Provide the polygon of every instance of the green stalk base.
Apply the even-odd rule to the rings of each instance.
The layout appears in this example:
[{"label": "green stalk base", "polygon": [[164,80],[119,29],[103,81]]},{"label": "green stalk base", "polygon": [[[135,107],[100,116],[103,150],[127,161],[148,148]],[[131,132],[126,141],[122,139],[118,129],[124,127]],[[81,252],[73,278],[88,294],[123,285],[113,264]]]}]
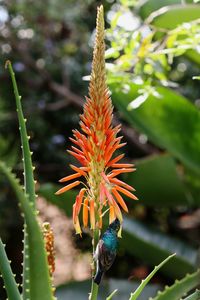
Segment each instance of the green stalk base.
[{"label": "green stalk base", "polygon": [[95,283],[94,283],[93,279],[92,281],[91,292],[89,298],[89,300],[97,300],[99,286]]}]

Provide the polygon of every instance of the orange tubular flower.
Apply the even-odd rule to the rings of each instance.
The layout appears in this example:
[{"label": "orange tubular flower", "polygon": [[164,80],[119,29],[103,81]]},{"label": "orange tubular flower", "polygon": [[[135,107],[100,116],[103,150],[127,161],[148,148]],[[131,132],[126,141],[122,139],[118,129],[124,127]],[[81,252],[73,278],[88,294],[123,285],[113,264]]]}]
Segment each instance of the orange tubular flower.
[{"label": "orange tubular flower", "polygon": [[103,8],[101,5],[98,9],[96,29],[96,37],[93,58],[92,69],[89,90],[89,97],[86,97],[86,102],[84,105],[83,113],[80,117],[80,123],[81,131],[75,130],[72,132],[74,137],[69,139],[73,142],[72,150],[68,151],[72,156],[74,156],[82,166],[78,167],[71,165],[72,169],[75,173],[61,179],[60,182],[65,182],[75,179],[75,181],[60,189],[56,194],[60,194],[80,184],[80,176],[84,177],[86,182],[85,188],[80,190],[73,208],[73,221],[77,233],[81,233],[81,229],[79,221],[79,215],[82,205],[83,209],[83,224],[86,228],[88,224],[88,216],[90,215],[90,223],[91,229],[101,228],[102,224],[102,213],[106,210],[108,205],[109,211],[109,219],[111,223],[117,217],[122,223],[122,216],[119,204],[127,213],[128,209],[120,193],[125,195],[134,200],[138,198],[132,194],[133,188],[124,182],[116,178],[117,175],[128,172],[134,172],[133,164],[124,164],[118,162],[123,158],[124,154],[114,156],[115,151],[126,144],[121,142],[122,137],[116,137],[120,130],[120,126],[113,127],[111,123],[113,116],[113,109],[106,81],[105,64],[104,54],[105,50],[104,37],[104,23]]}]

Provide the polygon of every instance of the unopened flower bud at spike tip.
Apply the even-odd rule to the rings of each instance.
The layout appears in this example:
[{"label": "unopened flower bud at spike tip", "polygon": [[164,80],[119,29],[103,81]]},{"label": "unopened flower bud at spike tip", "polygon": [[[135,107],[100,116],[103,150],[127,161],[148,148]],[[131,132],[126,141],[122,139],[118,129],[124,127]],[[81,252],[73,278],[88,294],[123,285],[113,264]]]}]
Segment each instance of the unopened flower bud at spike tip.
[{"label": "unopened flower bud at spike tip", "polygon": [[[80,184],[84,184],[84,188],[79,193],[73,206],[73,222],[77,234],[81,234],[81,227],[79,217],[82,209],[82,219],[84,227],[89,225],[92,230],[102,227],[102,216],[109,211],[109,220],[110,224],[116,217],[122,222],[122,218],[121,208],[128,213],[128,208],[122,197],[124,195],[137,201],[137,196],[132,194],[135,189],[116,177],[122,174],[135,171],[134,165],[121,162],[125,154],[114,154],[126,144],[121,142],[122,136],[117,137],[122,125],[112,126],[113,108],[108,87],[106,83],[105,54],[104,31],[104,18],[103,5],[97,8],[96,32],[91,73],[89,87],[89,95],[86,99],[80,119],[80,130],[72,130],[73,136],[69,138],[73,145],[68,152],[71,155],[78,161],[79,166],[69,165],[75,173],[62,178],[59,182],[66,182],[72,180],[76,180],[57,191],[56,196]],[[75,179],[82,176],[83,182]]]}]

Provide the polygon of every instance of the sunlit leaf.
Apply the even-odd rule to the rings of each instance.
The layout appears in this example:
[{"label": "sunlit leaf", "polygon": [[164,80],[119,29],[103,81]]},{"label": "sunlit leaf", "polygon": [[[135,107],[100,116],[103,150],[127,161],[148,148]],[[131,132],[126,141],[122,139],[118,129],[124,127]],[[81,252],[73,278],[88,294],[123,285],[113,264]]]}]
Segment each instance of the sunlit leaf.
[{"label": "sunlit leaf", "polygon": [[178,5],[172,5],[166,6],[152,13],[149,17],[147,21],[147,22],[152,24],[160,28],[171,29],[175,28],[176,26],[199,18],[200,14],[200,6],[198,5],[192,4],[184,5],[180,5],[176,4]]},{"label": "sunlit leaf", "polygon": [[[171,5],[176,4],[181,4],[182,2],[182,0],[164,0],[160,1],[156,0],[146,0],[142,2],[142,4],[139,8],[139,14],[142,18],[143,20],[147,18],[151,13],[161,8],[162,7]],[[190,0],[187,0],[186,3],[191,3],[194,1]]]},{"label": "sunlit leaf", "polygon": [[128,84],[129,88],[124,94],[123,87],[124,83],[123,78],[117,78],[110,86],[112,93],[113,102],[122,113],[124,117],[129,123],[140,131],[146,134],[151,141],[160,147],[167,150],[187,166],[199,174],[200,174],[200,111],[191,103],[187,99],[167,88],[161,86],[155,87],[156,92],[160,95],[160,98],[156,97],[151,93],[146,101],[136,109],[129,110],[128,108],[131,102],[139,96],[139,91],[146,86],[125,81],[127,86]]}]

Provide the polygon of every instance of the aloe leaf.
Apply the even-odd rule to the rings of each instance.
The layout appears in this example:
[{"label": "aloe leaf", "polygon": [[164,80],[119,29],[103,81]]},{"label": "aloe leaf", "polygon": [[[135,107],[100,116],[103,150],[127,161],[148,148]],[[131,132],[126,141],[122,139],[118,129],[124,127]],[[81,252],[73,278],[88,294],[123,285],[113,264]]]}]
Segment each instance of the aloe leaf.
[{"label": "aloe leaf", "polygon": [[192,274],[187,274],[182,280],[178,281],[177,279],[173,285],[169,287],[167,286],[164,291],[161,292],[159,291],[156,297],[150,299],[153,300],[167,300],[171,299],[175,300],[179,300],[186,294],[191,290],[198,286],[200,281],[200,270],[199,270]]},{"label": "aloe leaf", "polygon": [[[194,205],[195,201],[190,197],[187,196],[186,189],[183,183],[180,178],[179,178],[175,161],[172,156],[166,154],[164,155],[154,155],[138,160],[134,162],[137,172],[129,173],[125,176],[125,181],[131,185],[136,189],[136,193],[142,204],[145,204],[146,206],[167,207],[173,207],[179,205]],[[153,177],[152,174],[152,169],[153,171]]]},{"label": "aloe leaf", "polygon": [[173,253],[177,253],[172,262],[174,263],[170,262],[159,271],[172,278],[179,278],[184,277],[186,273],[190,273],[195,271],[195,267],[197,256],[197,251],[189,245],[178,239],[170,237],[166,234],[152,228],[148,225],[142,223],[136,220],[128,218],[124,218],[123,227],[123,237],[120,241],[120,245],[129,253],[134,256],[140,258],[148,264],[152,266],[156,265],[166,257]]},{"label": "aloe leaf", "polygon": [[[8,67],[9,71],[12,81],[14,92],[16,102],[17,112],[19,124],[19,128],[21,140],[22,153],[23,157],[24,176],[24,180],[25,192],[29,196],[29,200],[32,204],[35,209],[35,185],[33,173],[33,168],[30,148],[29,145],[29,138],[27,134],[26,124],[26,120],[23,114],[21,102],[21,97],[19,94],[17,85],[14,72],[10,61],[6,61],[6,66]],[[29,266],[30,262],[29,261],[29,248],[26,229],[26,225],[24,228],[24,245],[23,268],[23,292],[22,292],[24,300],[28,299],[30,297],[29,292],[30,288],[29,287],[29,282],[30,278],[29,271],[30,267]]]},{"label": "aloe leaf", "polygon": [[0,240],[0,272],[2,275],[4,282],[4,283],[8,298],[9,299],[21,300],[22,299],[19,292],[18,287],[11,269],[9,260],[8,259],[5,250],[5,245],[3,244],[1,238]]},{"label": "aloe leaf", "polygon": [[54,299],[49,271],[46,252],[42,233],[36,218],[36,213],[32,205],[28,200],[28,196],[25,195],[17,179],[6,166],[3,162],[0,162],[0,169],[6,176],[15,192],[25,219],[29,245],[29,254],[30,268],[29,272],[30,276],[30,300],[52,300]]},{"label": "aloe leaf", "polygon": [[31,153],[29,145],[29,139],[26,128],[26,120],[24,117],[22,109],[21,101],[21,97],[19,94],[17,85],[14,72],[10,61],[7,61],[6,65],[8,68],[12,81],[16,102],[17,112],[19,123],[19,129],[21,138],[22,150],[23,157],[24,175],[24,179],[25,191],[29,196],[30,203],[31,202],[35,204],[35,185],[33,173],[33,169],[32,162]]},{"label": "aloe leaf", "polygon": [[200,291],[198,290],[196,290],[196,291],[187,297],[182,300],[199,300],[200,298]]},{"label": "aloe leaf", "polygon": [[174,4],[176,5],[170,5],[153,12],[148,18],[146,21],[160,28],[171,29],[172,29],[179,25],[183,23],[189,22],[199,18],[200,12],[200,6],[195,4],[188,4],[184,5],[178,4]]},{"label": "aloe leaf", "polygon": [[[140,105],[136,102],[141,90],[151,88],[144,84],[136,84],[130,81],[125,83],[121,77],[114,77],[110,86],[114,103],[124,116],[129,123],[148,136],[151,141],[160,147],[166,149],[188,167],[198,174],[200,174],[200,112],[196,107],[185,98],[169,89],[160,86],[152,87],[152,91],[148,95],[148,99]],[[125,90],[124,83],[129,88]]]},{"label": "aloe leaf", "polygon": [[[160,1],[154,0],[146,0],[144,1],[143,1],[141,6],[139,8],[139,12],[138,12],[142,19],[144,20],[152,13],[163,7],[172,5],[177,4],[182,4],[182,0],[164,0]],[[186,0],[186,3],[192,3],[192,0]],[[185,6],[185,3],[184,4]]]},{"label": "aloe leaf", "polygon": [[136,300],[143,290],[148,283],[158,270],[165,264],[173,257],[177,254],[173,254],[169,256],[165,259],[165,260],[161,262],[158,266],[154,267],[154,270],[143,280],[142,281],[138,288],[136,289],[134,293],[131,293],[129,300]]},{"label": "aloe leaf", "polygon": [[113,297],[118,291],[118,289],[116,289],[105,299],[107,300],[111,300]]}]

